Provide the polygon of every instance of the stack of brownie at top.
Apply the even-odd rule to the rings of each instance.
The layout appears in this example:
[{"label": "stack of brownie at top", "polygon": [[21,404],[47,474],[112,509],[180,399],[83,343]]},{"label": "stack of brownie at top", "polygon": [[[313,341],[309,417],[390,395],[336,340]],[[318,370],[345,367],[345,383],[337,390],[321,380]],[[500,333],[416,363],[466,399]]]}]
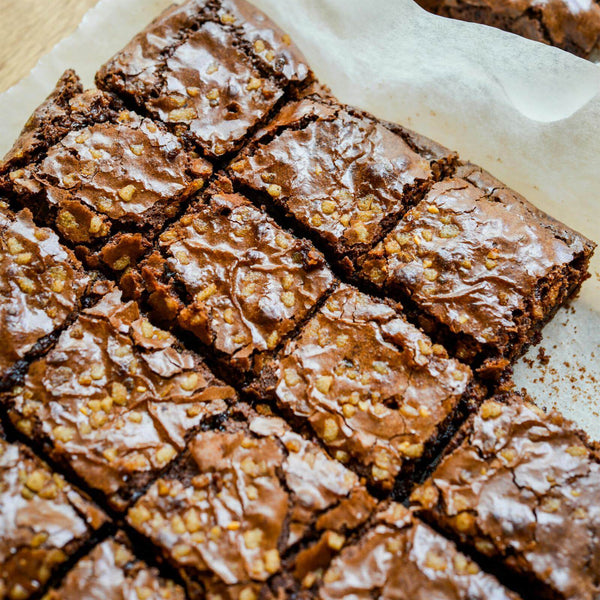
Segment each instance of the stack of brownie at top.
[{"label": "stack of brownie at top", "polygon": [[597,60],[600,47],[600,5],[597,0],[588,0],[581,2],[570,0],[547,0],[543,2],[532,0],[522,0],[507,2],[500,0],[417,0],[418,4],[428,11],[441,16],[488,25],[519,35],[532,40],[560,48],[583,58]]},{"label": "stack of brownie at top", "polygon": [[600,543],[600,453],[574,426],[509,392],[510,365],[539,337],[542,326],[585,279],[594,244],[542,212],[487,173],[431,140],[338,102],[315,78],[288,36],[244,0],[193,0],[169,9],[97,73],[98,90],[83,90],[75,73],[65,72],[53,94],[34,114],[0,167],[0,261],[1,374],[3,434],[1,444],[0,598],[147,599],[371,598],[469,600],[535,598],[593,600],[599,597]]}]

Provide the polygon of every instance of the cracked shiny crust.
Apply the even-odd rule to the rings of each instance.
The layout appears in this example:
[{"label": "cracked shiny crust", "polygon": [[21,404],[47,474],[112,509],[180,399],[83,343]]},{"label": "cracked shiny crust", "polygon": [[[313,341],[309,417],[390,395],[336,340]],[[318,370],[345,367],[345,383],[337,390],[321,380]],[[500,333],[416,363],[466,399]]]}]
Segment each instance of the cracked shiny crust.
[{"label": "cracked shiny crust", "polygon": [[357,600],[432,600],[518,600],[518,596],[507,590],[493,577],[482,572],[476,564],[456,549],[455,545],[434,531],[414,516],[400,504],[392,504],[377,515],[372,525],[366,533],[360,536],[355,544],[346,547],[324,575],[317,597],[322,600],[339,600],[350,598]]},{"label": "cracked shiny crust", "polygon": [[[230,421],[223,431],[200,432],[190,443],[187,461],[157,481],[129,512],[128,522],[159,546],[170,562],[182,571],[192,597],[200,597],[204,591],[228,598],[256,598],[266,591],[267,580],[296,564],[295,557],[312,550],[304,543],[318,535],[327,541],[327,547],[301,563],[307,568],[321,569],[330,561],[332,551],[338,551],[344,545],[346,529],[365,522],[376,503],[360,484],[356,475],[329,457],[316,445],[290,430],[282,419],[251,414],[247,425]],[[335,523],[326,517],[335,514]]]},{"label": "cracked shiny crust", "polygon": [[124,510],[128,499],[154,475],[167,465],[185,446],[185,435],[210,416],[223,412],[229,402],[236,399],[235,390],[215,379],[196,354],[179,349],[171,335],[152,326],[140,313],[136,303],[121,303],[120,292],[111,291],[92,309],[87,309],[61,336],[56,345],[45,358],[32,364],[22,386],[11,399],[11,418],[23,433],[47,444],[50,454],[73,470],[91,487],[104,493],[115,508]]},{"label": "cracked shiny crust", "polygon": [[[175,216],[183,201],[202,188],[212,172],[212,167],[194,153],[189,153],[178,138],[149,119],[143,119],[134,113],[124,110],[110,122],[100,120],[88,126],[72,130],[50,147],[38,161],[11,172],[9,176],[13,192],[23,196],[23,202],[38,203],[42,201],[53,216],[57,228],[66,238],[75,243],[90,244],[105,237],[114,229],[130,226],[152,233],[163,225],[166,219]],[[116,259],[110,266],[119,271],[127,267]]]},{"label": "cracked shiny crust", "polygon": [[0,597],[12,600],[26,600],[40,589],[61,564],[65,562],[105,521],[105,516],[66,482],[61,475],[53,472],[27,449],[17,444],[8,444],[0,439]]},{"label": "cracked shiny crust", "polygon": [[[257,354],[273,350],[310,312],[333,283],[334,279],[323,258],[310,244],[291,235],[240,195],[229,193],[227,186],[219,186],[208,192],[203,202],[195,206],[176,224],[160,236],[160,246],[164,259],[152,258],[143,269],[152,303],[162,318],[176,317],[181,325],[218,353],[229,366],[245,371],[252,368]],[[175,282],[184,288],[187,298],[180,298],[172,286]],[[172,274],[166,284],[160,282],[165,267]]]},{"label": "cracked shiny crust", "polygon": [[419,4],[430,11],[443,16],[490,25],[536,41],[559,47],[587,59],[599,49],[600,35],[600,7],[595,0],[547,0],[543,2],[534,2],[530,0],[513,0],[506,2],[499,0],[419,0]]},{"label": "cracked shiny crust", "polygon": [[441,346],[433,345],[428,337],[407,322],[404,317],[389,304],[369,297],[346,285],[342,285],[329,298],[293,341],[288,342],[277,359],[266,365],[261,380],[250,389],[260,397],[273,398],[281,409],[295,418],[308,421],[332,455],[368,476],[371,481],[385,488],[391,488],[397,476],[407,477],[415,461],[427,455],[451,421],[472,377],[469,368],[449,358]]},{"label": "cracked shiny crust", "polygon": [[2,334],[2,348],[0,352],[0,381],[5,379],[17,362],[38,350],[45,337],[59,330],[66,322],[69,317],[79,306],[79,302],[86,291],[89,279],[83,272],[79,262],[70,251],[61,245],[55,233],[48,229],[37,227],[33,222],[31,212],[24,210],[15,215],[5,208],[6,204],[0,201],[0,330]]},{"label": "cracked shiny crust", "polygon": [[99,86],[129,97],[146,110],[195,142],[210,156],[217,157],[238,148],[247,134],[266,117],[283,94],[286,87],[309,81],[311,76],[301,55],[291,42],[267,17],[242,0],[205,2],[191,0],[182,6],[169,9],[99,71],[96,79]]},{"label": "cracked shiny crust", "polygon": [[584,238],[536,209],[519,196],[486,174],[472,167],[461,169],[476,185],[464,179],[451,179],[435,185],[423,201],[408,213],[387,237],[365,257],[360,266],[366,279],[387,293],[407,294],[419,313],[431,322],[432,330],[440,323],[455,340],[447,345],[455,345],[458,358],[471,361],[479,354],[490,354],[511,359],[519,355],[525,345],[531,342],[536,330],[586,277],[586,267],[594,245]]},{"label": "cracked shiny crust", "polygon": [[81,559],[67,575],[58,589],[53,590],[44,596],[43,600],[185,600],[185,594],[183,589],[169,580],[161,578],[155,568],[150,568],[136,558],[120,533],[116,539],[112,538],[103,542],[92,550],[89,555]]},{"label": "cracked shiny crust", "polygon": [[371,248],[413,202],[422,195],[435,178],[438,168],[416,152],[403,137],[369,115],[329,102],[306,99],[284,108],[275,120],[257,135],[256,139],[231,165],[230,173],[234,181],[263,193],[266,199],[280,207],[300,224],[303,229],[326,244],[340,260],[346,256],[353,257]]},{"label": "cracked shiny crust", "polygon": [[509,569],[524,577],[539,589],[540,597],[555,599],[594,600],[600,593],[600,513],[597,500],[600,492],[600,458],[596,450],[588,445],[585,436],[556,413],[546,414],[517,395],[489,399],[460,433],[454,450],[445,457],[426,484],[414,492],[412,500],[424,514],[466,544],[485,556],[502,560]]}]

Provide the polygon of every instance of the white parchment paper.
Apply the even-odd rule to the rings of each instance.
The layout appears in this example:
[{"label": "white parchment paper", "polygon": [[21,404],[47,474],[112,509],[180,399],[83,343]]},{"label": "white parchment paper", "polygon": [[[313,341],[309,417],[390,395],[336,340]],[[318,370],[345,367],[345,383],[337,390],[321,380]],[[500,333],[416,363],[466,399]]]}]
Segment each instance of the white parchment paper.
[{"label": "white parchment paper", "polygon": [[[459,151],[462,157],[480,164],[548,212],[598,242],[600,238],[600,67],[566,53],[484,26],[430,16],[409,0],[252,0],[294,37],[319,77],[344,101],[362,107],[385,119],[401,122]],[[540,406],[557,407],[580,424],[595,438],[600,440],[600,251],[592,264],[592,279],[585,283],[581,294],[546,327],[542,345],[532,349],[515,367],[516,384],[526,387]],[[131,37],[172,2],[168,0],[103,0],[86,15],[78,30],[42,59],[30,76],[0,97],[0,155],[5,153],[33,109],[43,100],[65,68],[74,67],[89,86],[99,65],[121,48]]]}]

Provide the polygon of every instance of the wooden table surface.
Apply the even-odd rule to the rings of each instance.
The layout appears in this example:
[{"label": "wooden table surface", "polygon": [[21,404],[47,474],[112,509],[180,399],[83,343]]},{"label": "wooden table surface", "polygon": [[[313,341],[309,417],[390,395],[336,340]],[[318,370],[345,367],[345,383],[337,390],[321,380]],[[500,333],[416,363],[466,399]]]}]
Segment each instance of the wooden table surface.
[{"label": "wooden table surface", "polygon": [[99,0],[0,0],[0,92],[4,91],[16,83],[30,72],[40,58],[50,50],[62,39],[74,31],[87,10],[96,4]]}]

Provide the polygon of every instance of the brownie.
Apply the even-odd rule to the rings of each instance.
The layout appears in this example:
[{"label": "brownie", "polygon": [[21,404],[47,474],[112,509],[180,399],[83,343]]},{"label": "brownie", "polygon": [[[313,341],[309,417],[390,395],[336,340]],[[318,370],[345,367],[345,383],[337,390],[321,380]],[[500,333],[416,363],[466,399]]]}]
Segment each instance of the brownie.
[{"label": "brownie", "polygon": [[589,444],[585,435],[557,413],[546,414],[515,393],[488,399],[465,425],[428,481],[413,493],[412,500],[425,517],[448,532],[468,548],[503,565],[516,581],[522,578],[525,589],[535,590],[535,598],[591,600],[600,597],[600,506],[598,502],[600,491],[600,455],[597,448]]},{"label": "brownie", "polygon": [[105,515],[87,499],[67,483],[61,475],[53,471],[21,444],[10,444],[0,438],[0,563],[0,598],[11,600],[25,600],[39,593],[56,570],[78,551],[106,521]]},{"label": "brownie", "polygon": [[60,78],[51,94],[35,111],[26,124],[10,151],[0,163],[0,173],[5,173],[32,162],[46,152],[48,148],[57,143],[72,130],[77,129],[115,117],[123,107],[122,103],[115,97],[96,90],[84,90],[79,78],[73,70],[67,70]]},{"label": "brownie", "polygon": [[460,359],[481,368],[482,375],[497,376],[531,344],[539,341],[542,326],[588,276],[587,269],[595,244],[534,207],[523,198],[477,167],[465,165],[457,172],[468,179],[452,178],[436,184],[422,201],[408,212],[388,236],[360,261],[361,276],[384,293],[406,300],[407,309],[413,307],[421,325]]},{"label": "brownie", "polygon": [[378,120],[369,114],[315,96],[287,105],[271,123],[265,127],[231,164],[230,174],[234,182],[259,194],[261,199],[279,209],[311,237],[326,248],[348,270],[352,270],[352,261],[377,243],[408,208],[422,197],[431,183],[452,169],[457,155],[402,128]]},{"label": "brownie", "polygon": [[232,193],[230,183],[222,178],[176,223],[160,236],[160,252],[152,256],[142,267],[150,302],[158,319],[167,322],[177,321],[185,330],[190,331],[236,377],[260,365],[261,356],[276,348],[310,313],[333,284],[334,279],[322,256],[305,240],[294,237],[241,195]]},{"label": "brownie", "polygon": [[208,419],[225,411],[228,402],[236,401],[235,391],[214,377],[198,356],[182,349],[170,334],[154,327],[141,313],[135,302],[123,303],[120,291],[110,290],[96,305],[83,311],[74,323],[61,335],[56,344],[46,356],[32,363],[22,384],[7,397],[12,420],[20,431],[46,448],[50,456],[66,468],[75,472],[89,487],[100,491],[115,509],[124,510],[129,500],[166,466],[185,446],[186,435]]},{"label": "brownie", "polygon": [[182,5],[170,8],[133,39],[128,46],[109,61],[96,75],[99,88],[109,90],[134,103],[142,110],[166,123],[176,132],[195,143],[209,157],[216,158],[239,148],[248,134],[264,121],[287,92],[292,93],[311,81],[312,76],[302,56],[285,33],[281,31],[263,14],[243,0],[190,0]]},{"label": "brownie", "polygon": [[0,200],[0,327],[2,342],[0,353],[0,388],[7,386],[23,367],[26,360],[44,351],[57,333],[78,309],[88,287],[89,278],[82,270],[81,265],[70,250],[61,245],[56,234],[46,228],[40,228],[35,225],[28,209],[15,214],[11,212],[6,202]]},{"label": "brownie", "polygon": [[570,0],[547,0],[543,2],[535,2],[531,0],[523,0],[507,2],[500,0],[418,0],[419,4],[425,9],[438,15],[487,25],[520,35],[526,38],[554,46],[584,58],[594,58],[600,48],[600,6],[596,0],[578,3]]},{"label": "brownie", "polygon": [[471,369],[448,357],[445,350],[408,322],[402,313],[389,303],[372,298],[343,283],[306,324],[295,339],[289,341],[276,358],[265,365],[259,379],[249,386],[249,391],[262,399],[273,402],[297,424],[309,423],[331,454],[381,488],[391,489],[398,477],[399,490],[407,485],[419,461],[426,461],[449,433],[460,413],[461,399],[471,399]]},{"label": "brownie", "polygon": [[5,190],[34,212],[38,218],[53,225],[67,241],[77,246],[92,268],[102,264],[119,273],[126,271],[147,249],[149,240],[162,228],[167,220],[176,216],[181,206],[192,194],[201,189],[213,168],[161,124],[125,109],[117,110],[112,106],[117,102],[110,94],[97,91],[83,92],[70,100],[81,111],[89,110],[94,117],[93,103],[100,97],[106,99],[102,108],[93,121],[89,115],[85,122],[73,120],[70,128],[55,128],[52,113],[60,109],[51,105],[62,99],[61,86],[65,85],[64,79],[59,81],[58,88],[33,118],[33,129],[24,132],[24,140],[16,145],[28,146],[31,137],[46,138],[48,129],[55,129],[30,162],[25,162],[18,168],[11,170],[9,158],[2,181]]},{"label": "brownie", "polygon": [[518,596],[501,585],[494,577],[483,572],[473,561],[458,551],[455,545],[426,525],[400,504],[393,503],[377,514],[372,525],[366,533],[360,536],[355,544],[347,546],[333,561],[331,567],[324,573],[323,582],[315,596],[321,600],[344,599],[348,598],[370,600],[374,598],[384,600],[518,600]]},{"label": "brownie", "polygon": [[134,556],[131,546],[123,534],[119,532],[116,537],[108,539],[97,546],[86,556],[79,560],[66,576],[57,589],[52,590],[44,596],[42,600],[185,600],[185,593],[181,586],[159,576],[157,569],[149,567]]},{"label": "brownie", "polygon": [[135,529],[149,538],[184,578],[191,598],[223,598],[248,600],[269,596],[271,583],[281,594],[287,589],[298,589],[303,579],[313,572],[324,568],[346,542],[346,536],[368,519],[375,506],[375,501],[360,483],[359,478],[340,463],[328,457],[317,444],[290,430],[282,419],[268,415],[254,414],[247,410],[224,424],[220,430],[201,432],[190,442],[186,459],[170,472],[163,475],[129,511],[127,520]]}]

